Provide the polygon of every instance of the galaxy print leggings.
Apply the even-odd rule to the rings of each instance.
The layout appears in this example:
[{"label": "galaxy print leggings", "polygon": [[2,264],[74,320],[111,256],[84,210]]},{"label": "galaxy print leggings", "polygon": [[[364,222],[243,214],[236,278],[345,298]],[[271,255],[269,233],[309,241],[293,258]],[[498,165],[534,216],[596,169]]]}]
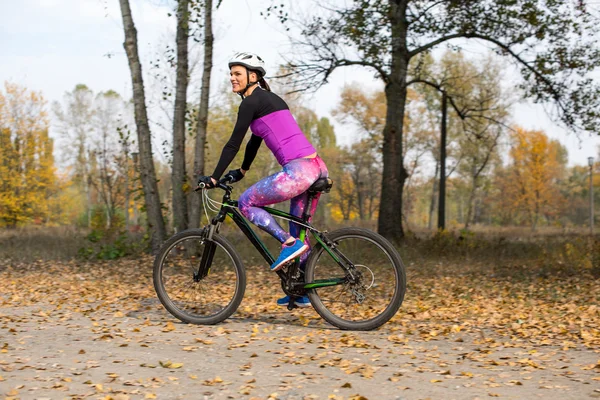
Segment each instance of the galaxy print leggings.
[{"label": "galaxy print leggings", "polygon": [[[320,156],[314,158],[301,158],[293,160],[283,166],[283,170],[265,178],[248,188],[239,198],[238,207],[241,213],[254,224],[270,234],[283,243],[291,237],[299,237],[300,226],[290,221],[290,229],[289,233],[280,226],[270,214],[259,207],[270,205],[290,200],[290,213],[301,218],[308,203],[308,195],[307,190],[317,179],[328,176],[328,170]],[[314,215],[321,193],[317,193],[311,205],[310,216]],[[308,254],[307,251],[300,260],[303,265]],[[307,235],[304,242],[310,247]]]}]

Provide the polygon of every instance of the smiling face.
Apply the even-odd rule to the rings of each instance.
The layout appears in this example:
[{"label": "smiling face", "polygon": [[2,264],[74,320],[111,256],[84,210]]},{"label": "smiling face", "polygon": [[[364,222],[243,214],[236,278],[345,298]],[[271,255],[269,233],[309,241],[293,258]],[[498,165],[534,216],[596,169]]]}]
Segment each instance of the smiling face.
[{"label": "smiling face", "polygon": [[[230,70],[230,80],[232,87],[232,92],[237,93],[242,91],[246,88],[248,81],[248,76],[247,71],[245,67],[240,65],[233,65]],[[250,82],[257,82],[257,75],[255,72],[249,71]]]}]

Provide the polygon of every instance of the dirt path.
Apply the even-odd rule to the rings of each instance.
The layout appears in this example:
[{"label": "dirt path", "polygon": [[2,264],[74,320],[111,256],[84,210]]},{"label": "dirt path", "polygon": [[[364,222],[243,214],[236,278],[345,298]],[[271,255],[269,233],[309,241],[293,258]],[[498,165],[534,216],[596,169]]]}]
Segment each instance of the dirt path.
[{"label": "dirt path", "polygon": [[[600,357],[598,348],[564,339],[567,334],[558,332],[552,341],[540,330],[538,339],[520,326],[512,337],[500,335],[502,324],[483,322],[463,311],[461,324],[447,322],[461,317],[446,308],[436,315],[421,302],[425,297],[414,284],[400,313],[388,324],[375,332],[343,332],[328,326],[312,309],[289,311],[271,306],[279,293],[250,284],[240,310],[231,319],[217,326],[194,326],[182,324],[166,313],[153,294],[148,276],[118,275],[105,269],[76,266],[66,274],[69,266],[61,266],[59,271],[37,266],[25,271],[22,267],[0,272],[0,398],[13,399],[289,399],[480,399],[491,397],[522,399],[571,399],[600,398]],[[422,286],[431,292],[432,283],[426,281]],[[597,321],[589,319],[586,324],[591,327]]]},{"label": "dirt path", "polygon": [[[600,383],[597,368],[589,368],[598,362],[598,352],[582,349],[562,350],[551,345],[529,352],[496,339],[458,333],[425,342],[408,339],[399,332],[382,331],[362,333],[341,332],[317,322],[304,327],[286,312],[265,316],[265,320],[232,319],[218,326],[202,327],[174,323],[173,319],[153,306],[151,312],[131,311],[82,315],[43,305],[23,308],[0,308],[1,369],[0,393],[7,398],[34,399],[86,398],[103,399],[204,399],[272,398],[283,399],[343,399],[356,398],[379,399],[469,399],[493,397],[578,399],[600,397]],[[296,316],[310,317],[313,311],[296,311]]]}]

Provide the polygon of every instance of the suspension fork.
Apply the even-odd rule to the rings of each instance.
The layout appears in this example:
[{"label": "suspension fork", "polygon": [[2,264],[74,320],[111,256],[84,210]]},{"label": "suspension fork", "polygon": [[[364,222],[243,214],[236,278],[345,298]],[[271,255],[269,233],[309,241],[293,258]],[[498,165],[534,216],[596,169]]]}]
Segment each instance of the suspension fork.
[{"label": "suspension fork", "polygon": [[209,274],[210,270],[214,257],[217,245],[212,239],[214,233],[218,230],[218,226],[214,223],[203,228],[203,240],[205,244],[202,256],[198,267],[198,271],[194,275],[194,281],[198,282],[204,278]]}]

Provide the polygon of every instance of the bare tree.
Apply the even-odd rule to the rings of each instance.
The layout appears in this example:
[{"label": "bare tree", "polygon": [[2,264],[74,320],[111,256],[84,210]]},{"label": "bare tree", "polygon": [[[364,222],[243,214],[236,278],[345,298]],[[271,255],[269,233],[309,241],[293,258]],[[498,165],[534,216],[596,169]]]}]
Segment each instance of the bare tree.
[{"label": "bare tree", "polygon": [[58,101],[53,104],[53,110],[59,122],[58,128],[61,134],[66,151],[64,153],[70,165],[74,166],[74,181],[84,191],[86,199],[86,205],[87,223],[89,228],[91,221],[91,192],[90,188],[92,181],[90,166],[90,154],[92,131],[92,122],[94,114],[93,101],[93,93],[85,84],[77,84],[72,92],[64,93],[64,109]]},{"label": "bare tree", "polygon": [[188,79],[189,70],[188,65],[189,12],[189,7],[188,0],[178,0],[177,13],[177,25],[176,42],[177,52],[176,85],[173,125],[172,193],[173,217],[173,223],[174,227],[178,232],[187,229],[188,221],[187,202],[186,195],[188,183],[185,167],[185,145],[186,123]]},{"label": "bare tree", "polygon": [[101,93],[96,96],[95,105],[94,122],[96,134],[93,143],[93,149],[96,161],[96,177],[91,181],[104,205],[106,214],[106,228],[109,229],[113,226],[117,207],[121,200],[121,195],[123,191],[123,177],[118,168],[119,148],[116,140],[118,129],[118,122],[117,122],[119,111],[123,109],[122,104],[122,98],[115,92],[111,90]]},{"label": "bare tree", "polygon": [[[210,83],[212,67],[213,45],[214,39],[212,29],[212,0],[205,0],[204,9],[204,67],[202,76],[202,80],[195,145],[194,154],[193,178],[194,185],[199,176],[205,175],[204,163],[205,165],[205,151],[207,132],[209,101]],[[189,228],[195,228],[199,227],[200,221],[200,214],[201,200],[200,196],[192,195],[190,206]],[[217,7],[220,5],[221,1],[219,0]]]},{"label": "bare tree", "polygon": [[132,79],[135,122],[136,120],[139,151],[139,164],[142,184],[144,193],[146,210],[151,237],[152,252],[158,251],[165,238],[165,226],[162,213],[153,159],[150,130],[148,121],[141,65],[138,52],[137,33],[131,13],[130,5],[128,0],[120,0],[120,5],[122,16],[125,36],[124,47],[128,58]]}]

